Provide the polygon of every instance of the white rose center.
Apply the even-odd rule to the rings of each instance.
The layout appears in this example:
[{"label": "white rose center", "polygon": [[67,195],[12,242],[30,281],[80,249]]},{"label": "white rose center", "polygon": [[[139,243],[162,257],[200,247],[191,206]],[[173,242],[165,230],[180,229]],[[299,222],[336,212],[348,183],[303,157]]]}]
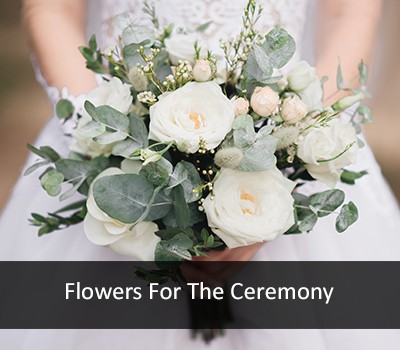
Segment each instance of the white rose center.
[{"label": "white rose center", "polygon": [[255,197],[251,194],[246,191],[247,190],[242,189],[240,192],[240,207],[244,215],[256,215],[257,206],[257,202]]},{"label": "white rose center", "polygon": [[195,112],[191,112],[189,115],[189,119],[193,124],[193,128],[195,129],[199,129],[206,126],[206,120],[204,116],[200,113]]}]

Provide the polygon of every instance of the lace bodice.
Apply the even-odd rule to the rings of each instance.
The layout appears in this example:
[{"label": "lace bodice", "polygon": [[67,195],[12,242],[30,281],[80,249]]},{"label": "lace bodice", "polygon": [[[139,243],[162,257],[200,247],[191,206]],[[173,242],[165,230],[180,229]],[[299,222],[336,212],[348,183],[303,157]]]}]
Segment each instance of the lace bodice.
[{"label": "lace bodice", "polygon": [[[231,38],[239,32],[244,6],[247,0],[154,0],[158,17],[162,26],[173,22],[176,27],[181,27],[190,30],[210,21],[211,23],[205,32],[201,34],[201,38],[214,53],[219,50],[219,40]],[[90,0],[89,5],[89,20],[91,24],[88,29],[88,34],[95,32],[101,47],[105,48],[115,45],[119,33],[112,19],[118,14],[125,12],[130,12],[135,25],[150,24],[149,16],[143,13],[143,0]],[[298,48],[297,53],[292,62],[298,61],[301,51],[302,37],[306,16],[308,0],[259,0],[264,7],[264,11],[258,23],[259,28],[262,32],[266,32],[276,24],[280,24],[295,38]]]}]

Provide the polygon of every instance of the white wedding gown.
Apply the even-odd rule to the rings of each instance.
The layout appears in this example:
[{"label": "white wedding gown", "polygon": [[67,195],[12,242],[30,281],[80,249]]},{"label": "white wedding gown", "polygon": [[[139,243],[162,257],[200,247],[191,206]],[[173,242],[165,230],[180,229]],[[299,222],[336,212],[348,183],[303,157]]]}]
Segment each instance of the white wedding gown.
[{"label": "white wedding gown", "polygon": [[[400,332],[395,330],[230,330],[225,337],[216,340],[206,347],[201,340],[192,341],[188,330],[8,330],[0,332],[0,349],[7,349],[147,349],[281,349],[378,349],[400,349]],[[283,236],[265,245],[256,256],[256,260],[400,260],[400,212],[395,199],[385,181],[370,149],[367,145],[360,151],[359,160],[353,169],[368,170],[369,174],[358,181],[356,186],[343,185],[339,186],[346,192],[347,199],[355,202],[359,208],[360,220],[344,234],[336,234],[334,227],[334,218],[323,219],[310,234]],[[20,178],[0,219],[0,260],[130,260],[117,255],[107,248],[96,246],[88,242],[80,225],[38,239],[35,228],[29,225],[27,220],[32,212],[45,213],[61,207],[57,199],[48,197],[41,187],[36,175]],[[239,31],[244,0],[158,0],[156,6],[162,24],[173,22],[176,26],[195,27],[211,20],[212,24],[202,36],[211,49],[218,50],[218,38],[230,37]],[[149,20],[141,11],[143,0],[96,0],[89,3],[88,34],[95,33],[102,48],[113,45],[117,34],[112,24],[113,15],[131,10],[138,25]],[[298,46],[298,53],[290,63],[299,60],[304,37],[303,33],[307,15],[307,0],[263,0],[265,10],[258,26],[265,31],[280,22],[294,37]],[[36,145],[50,145],[63,154],[67,153],[68,144],[56,117],[52,117],[39,136]],[[47,87],[50,99],[54,100],[60,95],[56,89]],[[31,164],[35,158],[31,156],[26,164]]]}]

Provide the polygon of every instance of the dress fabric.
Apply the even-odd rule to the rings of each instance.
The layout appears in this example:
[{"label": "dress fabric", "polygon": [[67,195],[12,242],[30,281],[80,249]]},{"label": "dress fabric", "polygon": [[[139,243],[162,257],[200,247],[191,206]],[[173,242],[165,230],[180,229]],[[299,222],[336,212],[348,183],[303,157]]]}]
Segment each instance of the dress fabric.
[{"label": "dress fabric", "polygon": [[[400,332],[393,330],[228,330],[225,337],[217,339],[207,346],[200,340],[192,341],[189,330],[0,330],[0,348],[19,349],[141,349],[281,349],[369,349],[384,348],[389,349],[400,349]],[[310,234],[283,236],[264,245],[253,259],[266,261],[349,260],[400,260],[400,212],[396,201],[382,174],[368,145],[359,152],[359,160],[352,170],[367,170],[369,174],[358,181],[356,186],[340,184],[339,188],[345,191],[347,201],[352,200],[359,208],[360,220],[344,234],[336,234],[334,227],[334,217],[321,220]],[[58,199],[49,197],[41,188],[36,174],[19,179],[5,208],[0,219],[0,260],[131,260],[131,258],[117,255],[109,249],[91,244],[86,238],[80,225],[38,239],[35,228],[29,225],[27,220],[31,212],[46,213],[61,207]],[[219,47],[219,38],[227,38],[238,33],[245,0],[157,0],[156,5],[161,24],[174,22],[177,27],[194,28],[211,20],[211,24],[201,38],[209,48],[218,53]],[[88,3],[88,33],[96,33],[100,46],[104,49],[115,44],[118,33],[112,20],[115,15],[129,10],[136,24],[149,23],[149,19],[142,11],[143,0],[95,0]],[[295,38],[298,49],[296,56],[289,62],[289,67],[300,59],[304,27],[307,22],[307,0],[263,0],[264,12],[259,22],[259,28],[265,31],[280,23]],[[62,154],[68,153],[68,143],[56,117],[52,117],[39,135],[35,145],[50,145]],[[46,86],[50,99],[55,100],[59,94],[57,90]],[[26,164],[31,165],[36,157],[31,155]],[[307,191],[319,191],[318,186],[310,186]],[[39,72],[38,77],[42,84],[46,85]]]}]

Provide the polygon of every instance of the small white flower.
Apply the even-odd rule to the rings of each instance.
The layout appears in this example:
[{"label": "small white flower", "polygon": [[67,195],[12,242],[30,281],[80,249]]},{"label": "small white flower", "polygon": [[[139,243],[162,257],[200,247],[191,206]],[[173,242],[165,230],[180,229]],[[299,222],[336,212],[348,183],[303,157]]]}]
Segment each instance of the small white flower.
[{"label": "small white flower", "polygon": [[327,127],[310,128],[304,136],[304,139],[299,140],[297,155],[306,163],[305,167],[312,177],[320,181],[333,188],[339,179],[344,167],[355,163],[358,149],[356,133],[351,123],[338,119],[333,119]]},{"label": "small white flower", "polygon": [[212,78],[213,74],[211,66],[209,61],[204,59],[200,59],[198,60],[197,60],[193,68],[192,73],[194,79],[199,82],[204,82],[208,81]]},{"label": "small white flower", "polygon": [[235,96],[231,99],[234,105],[235,109],[235,115],[237,116],[242,115],[246,115],[249,111],[249,107],[250,105],[248,100],[242,97],[239,97]]},{"label": "small white flower", "polygon": [[277,168],[256,172],[244,172],[223,168],[214,185],[213,193],[214,199],[210,194],[203,203],[209,225],[213,231],[217,235],[231,248],[248,245],[259,242],[272,240],[287,231],[294,223],[293,199],[291,193],[295,186],[295,183],[285,178]]},{"label": "small white flower", "polygon": [[223,93],[217,82],[207,82],[203,83],[189,82],[181,88],[169,93],[165,93],[159,97],[159,101],[150,107],[150,115],[149,138],[156,141],[165,142],[169,142],[173,141],[182,152],[193,153],[198,152],[201,141],[205,149],[210,150],[216,148],[223,140],[228,132],[231,130],[235,114],[234,108],[231,102]]},{"label": "small white flower", "polygon": [[307,106],[297,95],[293,95],[284,99],[281,108],[281,115],[284,120],[287,124],[295,124],[304,118],[307,114],[308,110]]},{"label": "small white flower", "polygon": [[154,94],[153,92],[149,91],[146,91],[139,93],[137,96],[138,101],[143,103],[150,104],[157,102],[157,98]]},{"label": "small white flower", "polygon": [[264,87],[256,87],[251,97],[250,104],[254,111],[262,117],[267,117],[273,113],[276,109],[279,103],[279,95],[273,90],[270,87],[266,86]]},{"label": "small white flower", "polygon": [[149,149],[142,149],[141,151],[140,158],[143,162],[144,161],[143,165],[147,165],[147,164],[152,162],[156,162],[161,159],[162,155],[158,152],[153,151]]}]

